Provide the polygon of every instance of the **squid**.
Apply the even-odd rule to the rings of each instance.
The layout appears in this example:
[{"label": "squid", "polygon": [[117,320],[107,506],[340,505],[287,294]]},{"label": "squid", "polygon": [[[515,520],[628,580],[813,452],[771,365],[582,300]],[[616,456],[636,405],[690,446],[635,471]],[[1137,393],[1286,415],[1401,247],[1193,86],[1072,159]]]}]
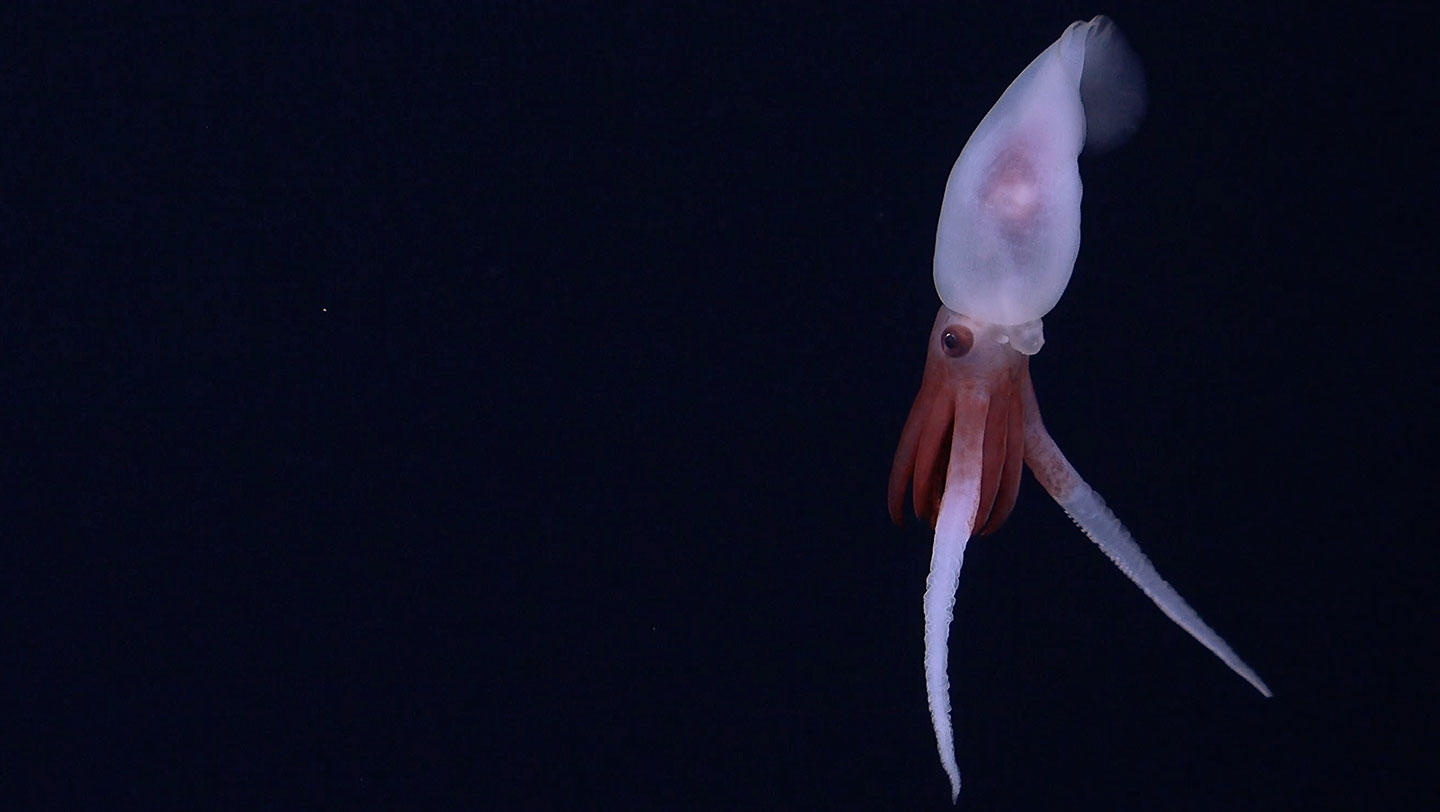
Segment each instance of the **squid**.
[{"label": "squid", "polygon": [[948,645],[961,564],[970,537],[995,533],[1015,506],[1023,466],[1028,466],[1038,482],[1100,550],[1170,618],[1263,695],[1272,696],[1266,684],[1158,573],[1124,526],[1064,456],[1042,423],[1028,363],[1044,344],[1042,319],[1059,301],[1071,277],[1080,242],[1080,153],[1105,151],[1123,143],[1137,127],[1145,107],[1145,83],[1139,61],[1109,18],[1073,23],[1014,80],[971,135],[949,175],[941,207],[934,256],[934,283],[942,304],[931,331],[921,386],[903,429],[888,484],[890,518],[903,525],[906,493],[911,493],[914,512],[934,529],[934,543],[924,598],[924,670],[929,708],[940,758],[955,802],[961,789],[951,719]]}]

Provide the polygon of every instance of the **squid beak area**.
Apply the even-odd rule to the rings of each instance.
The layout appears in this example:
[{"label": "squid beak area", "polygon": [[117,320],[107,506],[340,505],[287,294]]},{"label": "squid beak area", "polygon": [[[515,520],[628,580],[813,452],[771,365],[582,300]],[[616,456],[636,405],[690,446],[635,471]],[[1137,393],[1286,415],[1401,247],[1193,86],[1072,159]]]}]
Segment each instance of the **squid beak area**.
[{"label": "squid beak area", "polygon": [[[951,393],[942,394],[923,387],[909,415],[890,475],[888,498],[889,515],[897,525],[903,525],[906,490],[912,491],[914,512],[934,530],[951,465],[952,449],[980,448],[980,494],[974,521],[975,535],[986,535],[999,529],[1012,511],[1018,496],[1024,452],[1024,407],[1020,382],[1007,376],[992,387],[989,399],[974,400]],[[984,439],[978,444],[958,441],[977,435]]]}]

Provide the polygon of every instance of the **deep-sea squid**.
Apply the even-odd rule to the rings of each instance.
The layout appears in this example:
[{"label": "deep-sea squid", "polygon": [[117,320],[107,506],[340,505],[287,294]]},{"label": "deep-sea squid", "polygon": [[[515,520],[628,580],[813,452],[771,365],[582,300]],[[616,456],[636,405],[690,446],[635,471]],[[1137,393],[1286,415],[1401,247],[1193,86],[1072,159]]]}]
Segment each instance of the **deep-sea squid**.
[{"label": "deep-sea squid", "polygon": [[915,513],[934,527],[934,546],[924,599],[924,670],[931,715],[941,761],[956,799],[961,785],[954,744],[948,674],[948,641],[963,553],[971,537],[995,532],[1014,508],[1024,465],[1087,536],[1169,617],[1268,698],[1270,689],[1157,572],[1122,524],[1064,457],[1042,422],[1030,377],[1029,360],[1043,346],[1042,318],[1057,304],[1068,284],[1079,248],[1081,184],[1077,156],[1118,146],[1135,130],[1144,111],[1145,89],[1140,63],[1109,19],[1100,17],[1072,24],[1014,80],[967,141],[947,181],[936,238],[933,278],[942,304],[931,332],[921,388],[902,432],[888,487],[889,511],[898,524],[903,518],[906,492],[910,490]]}]

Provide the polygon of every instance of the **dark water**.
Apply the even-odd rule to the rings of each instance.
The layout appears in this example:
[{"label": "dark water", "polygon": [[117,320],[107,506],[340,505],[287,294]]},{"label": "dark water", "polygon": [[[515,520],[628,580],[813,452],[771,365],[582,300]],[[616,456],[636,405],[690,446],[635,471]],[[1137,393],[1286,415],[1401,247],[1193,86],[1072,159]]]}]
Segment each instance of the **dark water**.
[{"label": "dark water", "polygon": [[1030,478],[1005,529],[971,545],[960,584],[951,668],[965,808],[1424,809],[1436,804],[1435,627],[1433,126],[1433,11],[1261,4],[830,4],[478,4],[373,12],[346,5],[224,11],[193,5],[7,14],[0,152],[0,335],[4,335],[0,593],[7,605],[5,797],[17,808],[940,809],[949,803],[928,720],[920,661],[928,530],[888,524],[885,476],[918,380],[936,301],[929,270],[942,184],[967,135],[1008,82],[1072,20],[1110,13],[1146,63],[1151,108],[1131,145],[1082,164],[1085,188],[1082,254],[1031,370],[1050,431],[1170,580],[1275,690],[1266,701],[1165,619],[1093,549]]}]

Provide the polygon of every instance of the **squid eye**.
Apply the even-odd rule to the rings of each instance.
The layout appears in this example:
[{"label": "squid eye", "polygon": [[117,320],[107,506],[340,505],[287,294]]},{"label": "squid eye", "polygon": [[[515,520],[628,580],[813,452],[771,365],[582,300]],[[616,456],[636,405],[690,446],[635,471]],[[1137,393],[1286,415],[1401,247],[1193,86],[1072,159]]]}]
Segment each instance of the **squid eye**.
[{"label": "squid eye", "polygon": [[961,357],[970,351],[974,343],[973,333],[967,328],[961,325],[954,325],[946,328],[941,337],[941,346],[948,357]]}]

